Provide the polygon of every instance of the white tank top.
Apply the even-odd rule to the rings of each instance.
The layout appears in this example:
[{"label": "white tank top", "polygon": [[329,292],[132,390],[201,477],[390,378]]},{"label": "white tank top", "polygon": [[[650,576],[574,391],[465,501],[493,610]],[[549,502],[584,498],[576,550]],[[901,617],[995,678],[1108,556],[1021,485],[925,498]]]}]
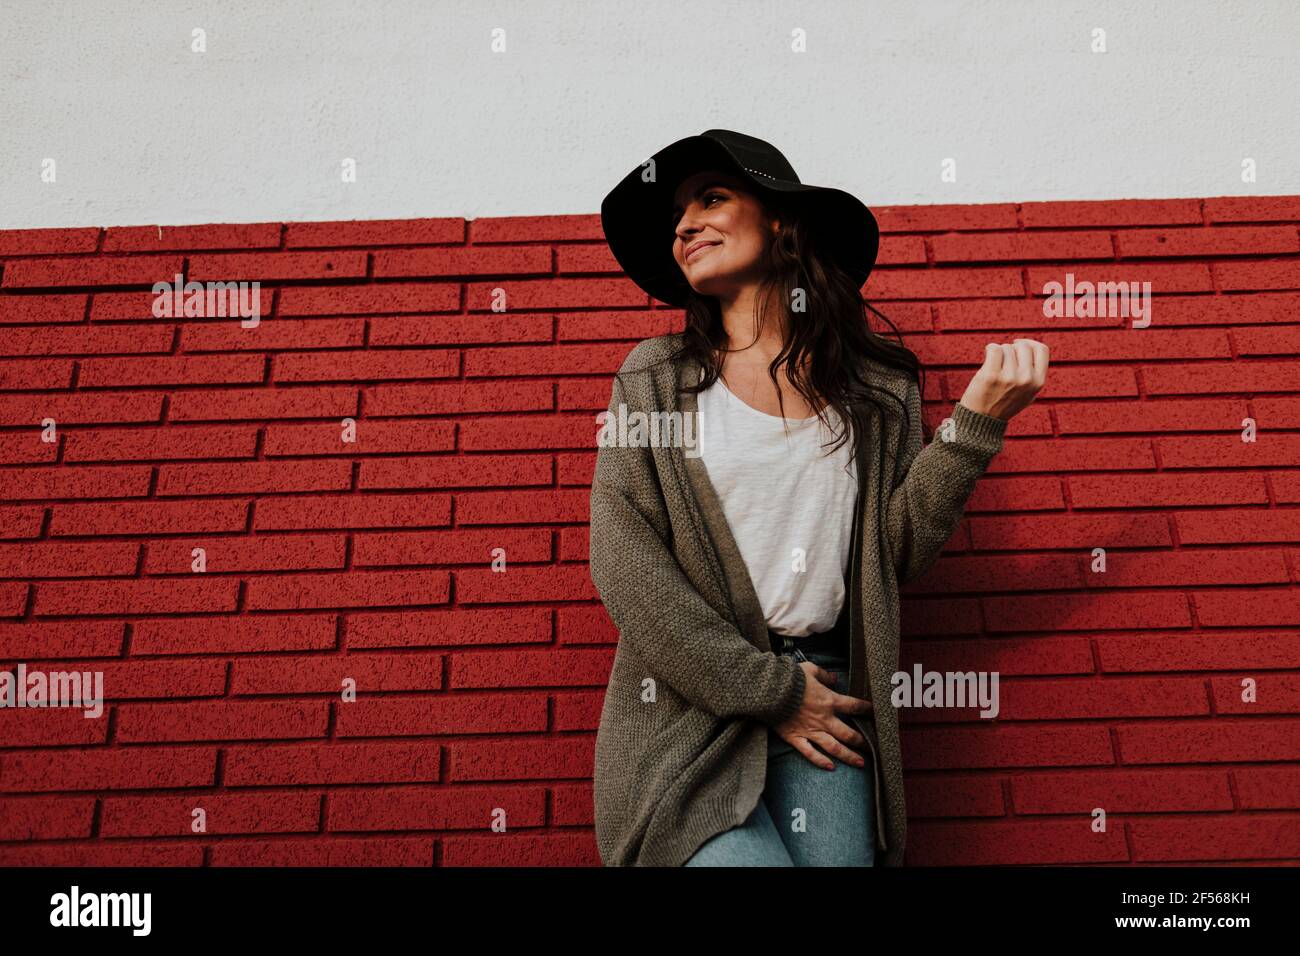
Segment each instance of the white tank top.
[{"label": "white tank top", "polygon": [[[758,411],[735,396],[720,379],[698,395],[701,457],[750,576],[769,628],[787,636],[803,636],[832,629],[845,599],[844,576],[848,566],[857,483],[856,465],[850,454],[850,439],[828,457],[829,446],[837,436],[816,419],[785,419]],[[836,429],[843,426],[833,408],[826,412]]]}]

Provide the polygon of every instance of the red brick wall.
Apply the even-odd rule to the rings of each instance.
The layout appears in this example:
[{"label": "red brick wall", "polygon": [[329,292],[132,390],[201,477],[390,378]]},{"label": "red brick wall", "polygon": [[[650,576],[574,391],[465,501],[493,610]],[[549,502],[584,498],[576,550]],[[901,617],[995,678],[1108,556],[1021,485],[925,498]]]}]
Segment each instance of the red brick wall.
[{"label": "red brick wall", "polygon": [[[656,307],[618,272],[595,216],[0,231],[0,662],[41,670],[102,670],[108,702],[100,720],[66,709],[0,710],[0,864],[596,864],[589,788],[595,727],[616,636],[587,576],[586,524],[596,413],[606,405],[610,375],[636,340],[680,328],[680,311]],[[904,667],[999,670],[1002,714],[905,712],[911,863],[1300,863],[1300,197],[881,208],[882,262],[866,289],[927,365],[927,416],[932,426],[960,395],[989,341],[1029,335],[1050,345],[1053,369],[1038,402],[1015,419],[944,558],[904,601]],[[260,280],[272,311],[255,330],[230,319],[154,319],[150,286],[180,272],[189,280]],[[1150,280],[1156,299],[1151,328],[1129,329],[1125,319],[1044,319],[1040,290],[1069,271],[1081,279]],[[1090,832],[1092,808],[1108,810],[1108,832]],[[1090,572],[1093,548],[1107,549],[1107,573]],[[506,549],[508,572],[489,569],[493,548]],[[1239,440],[1245,417],[1258,421],[1258,441]],[[357,442],[340,441],[342,419],[356,419]],[[1257,681],[1258,702],[1240,701],[1245,677]],[[206,549],[206,572],[191,571],[192,548]],[[339,699],[346,677],[357,681],[357,702]],[[505,809],[507,832],[491,831],[493,808]],[[207,832],[190,831],[197,807],[207,812]],[[56,443],[41,441],[42,420],[54,419]]]}]

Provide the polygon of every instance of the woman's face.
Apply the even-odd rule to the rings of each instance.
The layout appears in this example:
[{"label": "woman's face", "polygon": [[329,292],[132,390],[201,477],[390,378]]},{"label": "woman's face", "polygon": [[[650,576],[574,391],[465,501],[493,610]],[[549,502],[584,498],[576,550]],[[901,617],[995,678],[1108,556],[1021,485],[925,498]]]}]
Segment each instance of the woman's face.
[{"label": "woman's face", "polygon": [[697,293],[726,299],[734,297],[746,284],[756,284],[762,277],[762,254],[779,223],[769,217],[754,194],[745,190],[741,180],[731,174],[719,171],[706,171],[691,175],[682,181],[676,190],[672,212],[674,224],[673,256],[690,285]]}]

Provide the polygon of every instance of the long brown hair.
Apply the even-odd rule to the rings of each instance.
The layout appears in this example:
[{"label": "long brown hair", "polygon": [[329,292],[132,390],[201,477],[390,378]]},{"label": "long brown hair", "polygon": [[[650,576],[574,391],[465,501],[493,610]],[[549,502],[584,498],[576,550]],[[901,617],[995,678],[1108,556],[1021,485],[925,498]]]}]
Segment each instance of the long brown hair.
[{"label": "long brown hair", "polygon": [[[889,413],[880,398],[887,397],[902,413],[906,435],[908,410],[894,393],[870,381],[863,358],[906,372],[924,395],[924,372],[916,355],[902,344],[900,332],[890,319],[864,299],[856,282],[826,252],[800,208],[777,197],[757,197],[782,226],[764,250],[765,275],[756,298],[756,320],[761,330],[774,295],[783,306],[786,326],[783,348],[767,367],[784,417],[782,394],[777,377],[780,372],[816,412],[826,428],[834,428],[825,409],[834,409],[845,427],[839,430],[833,450],[850,440],[853,458],[872,429],[853,405],[868,402],[884,422]],[[679,346],[669,360],[690,359],[705,370],[699,384],[682,386],[682,391],[699,392],[711,386],[720,376],[728,340],[718,299],[690,291],[685,307],[685,329]],[[869,314],[879,316],[891,329],[894,342],[873,330]],[[879,442],[880,463],[884,464],[883,442]]]},{"label": "long brown hair", "polygon": [[[882,576],[890,558],[884,542],[884,488],[892,492],[901,480],[898,473],[901,454],[895,456],[892,478],[884,481],[885,463],[884,425],[892,409],[882,399],[887,398],[902,416],[902,436],[911,428],[907,405],[891,391],[870,381],[863,357],[905,372],[924,394],[924,371],[917,356],[903,345],[897,328],[887,316],[866,302],[856,281],[820,245],[817,232],[800,209],[772,193],[756,196],[768,212],[780,219],[780,229],[765,250],[765,275],[756,298],[756,319],[760,328],[773,294],[783,303],[786,329],[783,348],[769,365],[769,375],[777,388],[779,408],[784,409],[777,377],[779,369],[816,412],[823,424],[833,429],[825,408],[833,408],[844,425],[832,447],[837,449],[847,440],[851,441],[851,458],[856,461],[861,442],[874,437],[882,479],[877,497],[877,538]],[[679,390],[699,392],[716,382],[722,370],[722,353],[729,345],[718,300],[690,291],[685,307],[685,329],[679,346],[665,361],[692,360],[705,371],[698,384],[683,383]],[[893,342],[871,328],[869,313],[879,317],[892,329]],[[923,441],[930,440],[921,421]]]}]

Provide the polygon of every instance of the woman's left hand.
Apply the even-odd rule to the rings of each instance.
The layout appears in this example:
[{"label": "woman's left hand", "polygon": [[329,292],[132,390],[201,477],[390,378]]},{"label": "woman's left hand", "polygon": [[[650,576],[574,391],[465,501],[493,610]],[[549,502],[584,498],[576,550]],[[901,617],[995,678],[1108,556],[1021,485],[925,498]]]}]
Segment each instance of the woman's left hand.
[{"label": "woman's left hand", "polygon": [[985,361],[969,384],[960,401],[968,409],[1005,420],[1009,419],[1031,404],[1039,390],[1043,387],[1049,362],[1048,346],[1033,339],[1019,338],[1008,344],[989,343],[986,347]]}]

